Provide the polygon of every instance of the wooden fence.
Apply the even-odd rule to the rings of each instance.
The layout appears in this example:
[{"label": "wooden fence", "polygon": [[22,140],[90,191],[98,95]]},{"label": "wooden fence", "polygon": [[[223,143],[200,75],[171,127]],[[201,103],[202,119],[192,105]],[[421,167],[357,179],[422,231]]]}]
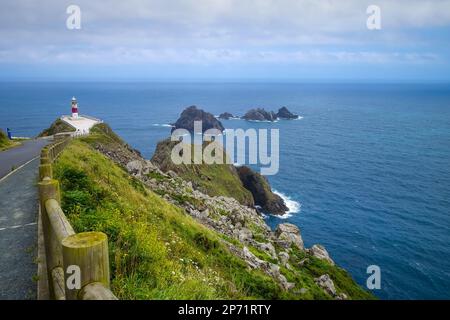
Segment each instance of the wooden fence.
[{"label": "wooden fence", "polygon": [[110,275],[107,236],[101,232],[91,232],[75,233],[60,206],[60,191],[59,182],[53,178],[53,163],[70,141],[70,137],[59,136],[55,142],[43,148],[41,152],[39,172],[39,196],[40,208],[39,212],[42,225],[42,231],[44,243],[49,298],[59,300],[113,300],[117,299],[110,290]]}]

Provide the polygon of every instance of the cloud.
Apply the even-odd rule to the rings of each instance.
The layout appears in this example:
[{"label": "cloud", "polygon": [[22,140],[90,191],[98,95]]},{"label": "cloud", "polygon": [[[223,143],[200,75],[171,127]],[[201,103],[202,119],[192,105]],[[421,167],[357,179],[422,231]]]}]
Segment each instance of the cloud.
[{"label": "cloud", "polygon": [[[377,0],[203,0],[157,0],[99,1],[77,0],[73,1],[49,0],[38,1],[20,0],[2,0],[0,15],[0,63],[112,63],[128,64],[139,63],[185,63],[200,64],[223,63],[386,63],[428,63],[444,60],[448,52],[437,49],[447,48],[448,30],[450,23],[450,0]],[[374,3],[381,7],[383,29],[374,33],[366,29],[366,7]],[[82,13],[82,30],[66,30],[66,7],[71,4],[80,5]],[[423,30],[444,28],[432,39],[422,34]]]}]

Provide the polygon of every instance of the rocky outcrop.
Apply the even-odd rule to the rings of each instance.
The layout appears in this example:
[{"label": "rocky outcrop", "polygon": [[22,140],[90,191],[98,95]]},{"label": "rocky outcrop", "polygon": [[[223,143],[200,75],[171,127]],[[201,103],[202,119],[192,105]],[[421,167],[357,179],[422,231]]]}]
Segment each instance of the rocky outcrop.
[{"label": "rocky outcrop", "polygon": [[313,256],[318,258],[319,259],[324,260],[333,265],[335,264],[333,260],[330,257],[327,251],[322,245],[316,244],[309,249],[308,250],[309,253]]},{"label": "rocky outcrop", "polygon": [[290,120],[294,119],[298,119],[299,116],[289,111],[286,107],[283,107],[279,109],[277,113],[275,113],[272,111],[266,111],[266,110],[262,108],[252,109],[247,112],[242,118],[246,120],[259,121],[276,121],[277,119]]},{"label": "rocky outcrop", "polygon": [[273,112],[269,112],[261,108],[256,108],[258,109],[252,109],[247,112],[242,118],[246,120],[255,121],[273,121],[277,120],[277,115]]},{"label": "rocky outcrop", "polygon": [[223,112],[225,113],[221,113],[218,118],[221,119],[226,120],[230,120],[228,119],[234,118],[233,114],[232,114],[228,112]]},{"label": "rocky outcrop", "polygon": [[288,120],[293,119],[297,119],[298,117],[298,115],[294,114],[287,109],[286,107],[283,107],[279,109],[276,115],[278,119],[286,119]]},{"label": "rocky outcrop", "polygon": [[288,223],[284,223],[278,225],[275,231],[275,234],[277,238],[277,243],[284,248],[289,249],[292,245],[296,246],[299,250],[304,250],[304,244],[298,227],[292,224]]},{"label": "rocky outcrop", "polygon": [[173,125],[172,132],[177,129],[185,129],[194,134],[194,121],[202,121],[202,133],[209,129],[216,129],[221,132],[225,129],[220,121],[215,118],[211,113],[206,112],[201,109],[199,109],[195,106],[190,106],[184,110],[181,114],[179,118]]},{"label": "rocky outcrop", "polygon": [[336,296],[336,291],[334,283],[328,274],[324,274],[324,275],[314,279],[316,283],[319,287],[323,288],[325,292],[334,297]]},{"label": "rocky outcrop", "polygon": [[273,214],[282,215],[289,210],[281,197],[274,193],[272,191],[268,182],[266,178],[253,170],[246,166],[237,167],[237,171],[242,182],[245,188],[249,190],[252,194],[256,205],[260,206],[263,211],[269,213]]},{"label": "rocky outcrop", "polygon": [[[176,206],[206,227],[222,235],[219,241],[227,246],[230,251],[245,262],[250,269],[260,270],[275,280],[279,286],[290,293],[302,295],[315,290],[322,290],[335,299],[348,299],[344,293],[337,293],[342,287],[336,288],[331,278],[327,273],[328,268],[334,268],[325,264],[324,275],[317,278],[311,272],[309,266],[315,258],[321,258],[328,262],[329,255],[322,246],[317,245],[305,250],[299,228],[293,224],[285,223],[279,225],[273,232],[258,211],[251,207],[243,205],[233,198],[221,196],[211,196],[197,189],[191,181],[182,177],[172,170],[163,171],[152,161],[146,160],[105,128],[91,132],[91,139],[87,140],[91,145],[128,171],[134,178],[138,180],[149,190],[159,195],[168,202]],[[307,289],[302,287],[300,282],[292,279],[292,274],[303,277],[306,275],[316,285]],[[100,136],[93,140],[92,134]]]},{"label": "rocky outcrop", "polygon": [[117,163],[124,165],[132,161],[137,160],[142,158],[141,153],[137,150],[133,148],[122,140],[118,135],[116,135],[109,125],[105,123],[100,123],[91,128],[91,137],[95,137],[87,141],[97,150],[106,155],[111,159]]}]

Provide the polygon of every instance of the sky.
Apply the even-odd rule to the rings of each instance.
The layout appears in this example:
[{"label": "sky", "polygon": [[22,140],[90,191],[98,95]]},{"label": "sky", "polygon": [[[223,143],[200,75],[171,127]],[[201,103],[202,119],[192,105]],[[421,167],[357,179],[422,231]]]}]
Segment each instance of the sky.
[{"label": "sky", "polygon": [[[450,0],[126,0],[91,1],[79,0],[1,0],[0,5],[0,81],[37,80],[220,80],[256,80],[349,81],[409,81],[416,82],[439,81],[450,82]],[[380,7],[381,30],[368,30],[366,22],[370,15],[366,11],[371,4]],[[80,7],[81,29],[68,29],[66,23],[70,15],[66,10],[71,4]]]}]

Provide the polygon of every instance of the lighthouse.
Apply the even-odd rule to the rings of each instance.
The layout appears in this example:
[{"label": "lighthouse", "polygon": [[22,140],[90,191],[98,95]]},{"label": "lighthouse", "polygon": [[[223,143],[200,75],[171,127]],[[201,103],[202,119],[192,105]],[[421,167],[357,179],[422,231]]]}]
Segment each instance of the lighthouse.
[{"label": "lighthouse", "polygon": [[77,101],[75,97],[73,97],[71,103],[72,115],[72,119],[77,119],[78,117],[78,106]]}]

